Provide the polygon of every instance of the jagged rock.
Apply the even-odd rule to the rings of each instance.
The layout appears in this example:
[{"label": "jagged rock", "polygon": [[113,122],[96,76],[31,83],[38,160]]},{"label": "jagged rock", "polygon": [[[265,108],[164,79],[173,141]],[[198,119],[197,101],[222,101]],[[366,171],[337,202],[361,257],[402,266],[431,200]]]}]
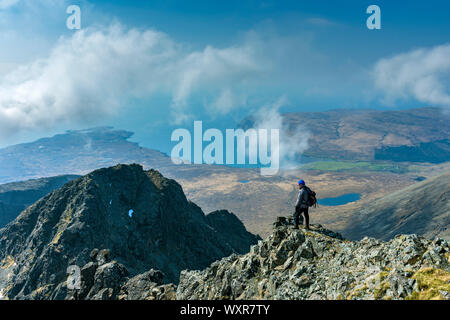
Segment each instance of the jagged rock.
[{"label": "jagged rock", "polygon": [[119,299],[124,300],[171,300],[175,299],[176,286],[172,284],[163,285],[163,280],[164,276],[161,271],[152,269],[147,272],[136,276],[131,279],[124,284]]},{"label": "jagged rock", "polygon": [[301,245],[297,250],[295,254],[296,259],[301,258],[310,259],[314,258],[315,254],[311,240],[308,239],[308,240]]},{"label": "jagged rock", "polygon": [[80,288],[76,288],[67,290],[67,295],[64,299],[71,300],[83,300],[87,299],[92,300],[117,300],[121,287],[125,281],[127,281],[129,272],[124,266],[116,261],[109,261],[109,250],[105,249],[101,250],[95,249],[91,252],[90,256],[92,260],[82,267],[80,271],[80,276],[81,283]]},{"label": "jagged rock", "polygon": [[65,299],[70,300],[171,300],[175,299],[176,286],[173,284],[163,284],[164,275],[161,271],[152,269],[129,279],[129,272],[124,266],[116,261],[108,261],[109,250],[102,250],[94,249],[91,253],[91,257],[95,262],[91,261],[81,268],[81,287],[78,289],[69,290]]},{"label": "jagged rock", "polygon": [[113,261],[102,265],[98,267],[95,273],[93,285],[86,298],[88,299],[97,300],[101,297],[103,297],[107,292],[108,300],[116,299],[121,287],[123,281],[128,275],[128,270],[124,266],[120,264],[116,261]]},{"label": "jagged rock", "polygon": [[209,225],[215,229],[220,235],[225,236],[224,241],[230,243],[237,253],[243,254],[249,252],[249,244],[258,243],[256,242],[262,239],[258,235],[254,235],[247,231],[243,223],[233,214],[226,210],[220,210],[209,213],[207,216],[206,214],[206,219]]},{"label": "jagged rock", "polygon": [[[105,249],[98,251],[98,252],[95,257],[96,262],[100,265],[102,265],[109,262],[110,260],[110,250],[106,249]],[[92,259],[93,255],[92,252],[90,256]]]},{"label": "jagged rock", "polygon": [[450,247],[445,240],[439,239],[432,241],[413,235],[401,235],[388,242],[382,242],[369,237],[357,242],[345,241],[341,235],[325,229],[319,225],[312,225],[310,230],[291,228],[289,219],[281,217],[274,224],[273,233],[266,239],[253,246],[248,254],[230,256],[214,263],[208,268],[202,271],[182,271],[176,295],[177,299],[339,299],[425,299],[436,298],[447,299],[450,288]]}]

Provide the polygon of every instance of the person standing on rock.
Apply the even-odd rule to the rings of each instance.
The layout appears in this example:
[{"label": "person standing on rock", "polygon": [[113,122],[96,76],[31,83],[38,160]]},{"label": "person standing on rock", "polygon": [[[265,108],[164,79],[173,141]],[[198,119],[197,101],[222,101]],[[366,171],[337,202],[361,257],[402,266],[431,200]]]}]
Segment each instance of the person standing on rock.
[{"label": "person standing on rock", "polygon": [[308,231],[310,228],[309,229],[308,197],[308,193],[306,189],[306,185],[304,180],[299,180],[298,183],[299,191],[297,199],[295,206],[294,222],[295,224],[294,229],[298,229],[300,215],[303,213],[305,220],[305,227]]}]

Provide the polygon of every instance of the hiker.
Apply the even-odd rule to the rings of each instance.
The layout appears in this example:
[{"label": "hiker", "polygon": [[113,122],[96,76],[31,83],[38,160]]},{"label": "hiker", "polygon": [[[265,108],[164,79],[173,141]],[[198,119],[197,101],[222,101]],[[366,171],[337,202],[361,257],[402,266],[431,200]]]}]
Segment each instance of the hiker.
[{"label": "hiker", "polygon": [[308,202],[308,197],[309,197],[306,185],[304,180],[299,180],[298,183],[299,191],[297,199],[295,206],[295,210],[294,219],[295,224],[294,229],[298,229],[300,215],[303,213],[305,220],[305,226],[308,231],[309,229],[309,215],[308,211],[309,207]]}]

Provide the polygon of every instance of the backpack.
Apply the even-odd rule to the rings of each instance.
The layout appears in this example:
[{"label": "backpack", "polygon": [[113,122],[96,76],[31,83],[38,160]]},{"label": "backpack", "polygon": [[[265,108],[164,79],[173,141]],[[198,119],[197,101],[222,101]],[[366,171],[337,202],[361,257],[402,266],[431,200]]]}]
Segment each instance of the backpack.
[{"label": "backpack", "polygon": [[308,195],[307,202],[306,200],[306,205],[308,205],[310,207],[314,206],[315,207],[317,206],[317,202],[316,193],[310,189],[311,188],[305,186],[305,190],[307,191]]}]

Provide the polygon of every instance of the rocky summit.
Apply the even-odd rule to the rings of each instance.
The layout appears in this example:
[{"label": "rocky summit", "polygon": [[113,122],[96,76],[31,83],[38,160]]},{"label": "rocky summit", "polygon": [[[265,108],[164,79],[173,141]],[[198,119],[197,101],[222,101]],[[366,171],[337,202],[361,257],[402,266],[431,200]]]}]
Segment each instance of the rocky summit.
[{"label": "rocky summit", "polygon": [[[114,167],[97,170],[70,182],[49,194],[22,212],[17,219],[0,230],[0,299],[69,299],[73,298],[106,299],[137,297],[136,288],[142,288],[140,296],[146,297],[142,290],[151,286],[178,282],[180,271],[206,268],[212,262],[234,253],[244,253],[260,239],[248,232],[232,213],[222,211],[208,216],[195,204],[187,200],[180,185],[176,181],[163,177],[157,170],[144,171],[140,165],[118,165]],[[73,292],[67,288],[67,269],[70,265],[81,268],[82,290]]]},{"label": "rocky summit", "polygon": [[400,235],[388,242],[367,238],[354,242],[343,239],[340,235],[325,229],[319,225],[313,225],[311,230],[293,229],[285,218],[279,218],[274,225],[273,233],[266,239],[251,247],[250,252],[244,255],[232,255],[214,263],[204,271],[182,271],[176,295],[176,299],[350,299],[450,299],[450,247],[447,241],[437,238],[433,241],[414,235]]}]

